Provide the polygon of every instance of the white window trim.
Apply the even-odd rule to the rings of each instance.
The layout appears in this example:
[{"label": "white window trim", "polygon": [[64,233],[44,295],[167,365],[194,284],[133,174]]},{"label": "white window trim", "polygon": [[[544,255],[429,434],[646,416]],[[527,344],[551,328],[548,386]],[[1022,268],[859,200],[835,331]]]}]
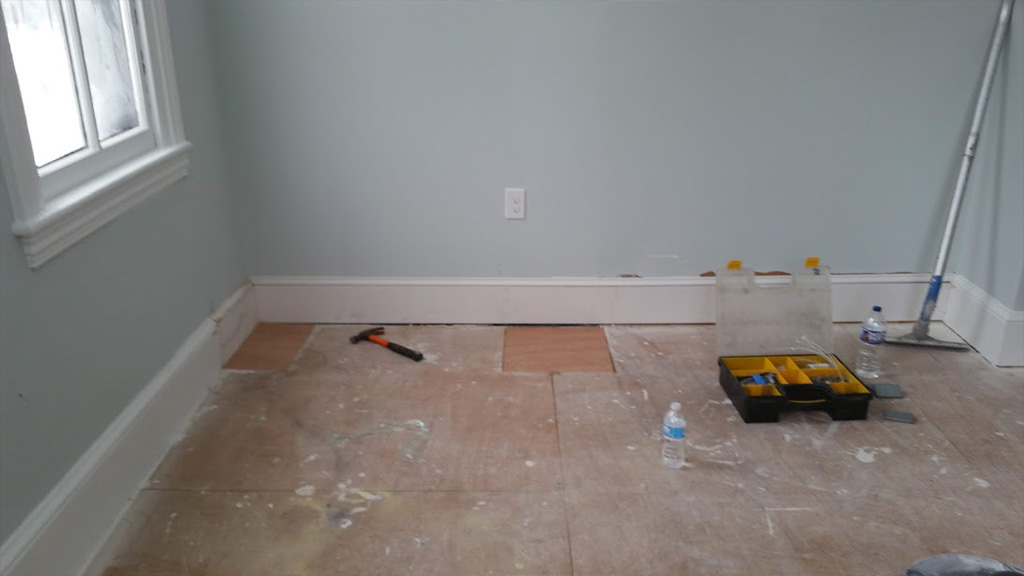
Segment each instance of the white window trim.
[{"label": "white window trim", "polygon": [[133,0],[140,20],[140,41],[146,76],[150,121],[156,142],[155,148],[50,200],[44,200],[38,171],[34,162],[30,138],[18,84],[5,25],[0,25],[0,164],[11,199],[15,220],[12,231],[21,241],[29,266],[36,268],[137,204],[187,175],[191,144],[185,140],[164,0]]}]

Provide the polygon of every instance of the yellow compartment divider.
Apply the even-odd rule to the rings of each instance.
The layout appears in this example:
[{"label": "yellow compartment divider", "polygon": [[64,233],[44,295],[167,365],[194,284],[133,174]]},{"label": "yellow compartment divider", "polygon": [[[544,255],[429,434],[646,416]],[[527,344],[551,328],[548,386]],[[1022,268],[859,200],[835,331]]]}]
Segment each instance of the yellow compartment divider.
[{"label": "yellow compartment divider", "polygon": [[768,359],[764,357],[735,357],[731,358],[724,358],[723,361],[727,369],[735,374],[739,371],[745,371],[762,372],[775,371],[774,367]]},{"label": "yellow compartment divider", "polygon": [[785,380],[785,383],[790,384],[810,384],[811,382],[810,378],[802,371],[798,370],[785,370],[779,372],[780,377]]},{"label": "yellow compartment divider", "polygon": [[[769,372],[776,374],[777,385],[802,384],[811,384],[814,378],[833,376],[842,378],[840,382],[828,383],[837,394],[866,394],[870,392],[859,379],[842,365],[838,371],[833,368],[800,368],[809,364],[824,364],[825,360],[816,356],[772,356],[770,357],[726,357],[722,360],[728,370],[738,379]],[[748,396],[777,396],[782,394],[771,384],[760,385],[742,385]],[[808,403],[822,402],[820,400],[802,401]]]},{"label": "yellow compartment divider", "polygon": [[744,392],[747,396],[781,396],[781,394],[775,386],[771,385],[756,385],[742,385]]}]

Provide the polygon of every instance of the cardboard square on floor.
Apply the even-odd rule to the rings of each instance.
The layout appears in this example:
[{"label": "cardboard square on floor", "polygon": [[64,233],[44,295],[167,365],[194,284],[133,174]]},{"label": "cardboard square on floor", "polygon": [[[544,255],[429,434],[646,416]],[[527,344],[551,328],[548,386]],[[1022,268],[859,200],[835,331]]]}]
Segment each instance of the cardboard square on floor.
[{"label": "cardboard square on floor", "polygon": [[602,327],[510,327],[506,329],[503,368],[504,372],[614,372],[613,366],[604,331]]},{"label": "cardboard square on floor", "polygon": [[274,371],[285,370],[295,359],[313,329],[311,324],[281,324],[259,323],[224,367],[239,370],[263,370]]}]

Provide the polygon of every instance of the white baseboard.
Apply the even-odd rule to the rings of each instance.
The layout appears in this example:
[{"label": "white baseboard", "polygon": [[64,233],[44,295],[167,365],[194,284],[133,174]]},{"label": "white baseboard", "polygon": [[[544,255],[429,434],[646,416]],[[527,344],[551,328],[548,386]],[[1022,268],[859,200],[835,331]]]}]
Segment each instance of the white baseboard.
[{"label": "white baseboard", "polygon": [[[521,279],[278,277],[253,277],[261,322],[420,324],[626,324],[713,323],[715,316],[714,278],[698,277],[582,279]],[[872,305],[882,305],[890,321],[916,320],[930,277],[925,274],[833,274],[833,319],[838,322],[860,321]],[[934,317],[940,321],[949,297],[948,290],[943,291]],[[778,277],[759,277],[759,283],[768,284],[789,281]]]},{"label": "white baseboard", "polygon": [[258,311],[255,292],[251,282],[247,281],[231,296],[227,299],[211,318],[215,324],[213,335],[219,349],[220,365],[225,365],[255,327],[258,321]]},{"label": "white baseboard", "polygon": [[218,344],[213,337],[215,323],[207,318],[181,346],[170,360],[109,426],[0,548],[0,574],[6,576],[79,575],[85,570],[137,493],[140,487],[184,430],[196,408],[218,377],[220,368]]},{"label": "white baseboard", "polygon": [[[525,279],[289,277],[266,276],[253,278],[260,322],[415,324],[641,324],[714,323],[715,314],[714,278],[698,277],[588,279],[584,278]],[[962,276],[949,273],[933,315],[934,321],[943,321],[997,366],[1024,366],[1024,312],[1010,310]],[[930,280],[929,274],[851,274],[832,276],[833,319],[837,322],[859,322],[872,305],[882,305],[889,321],[916,321]],[[769,284],[789,281],[781,277],[758,277],[758,283]]]},{"label": "white baseboard", "polygon": [[1024,366],[1024,311],[1015,311],[1006,306],[964,277],[955,274],[952,279],[954,290],[944,321],[953,330],[973,346],[991,363],[998,366]]}]

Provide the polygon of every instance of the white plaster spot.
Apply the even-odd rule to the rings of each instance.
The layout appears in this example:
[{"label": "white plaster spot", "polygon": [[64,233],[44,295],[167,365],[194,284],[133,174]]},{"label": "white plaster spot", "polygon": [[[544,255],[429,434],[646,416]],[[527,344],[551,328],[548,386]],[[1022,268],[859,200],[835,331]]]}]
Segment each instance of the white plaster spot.
[{"label": "white plaster spot", "polygon": [[536,463],[534,461],[530,460],[526,460],[525,463],[526,466],[530,468],[534,467]]},{"label": "white plaster spot", "polygon": [[237,502],[235,505],[236,508],[240,509],[244,507],[244,504],[241,502]]},{"label": "white plaster spot", "polygon": [[268,503],[268,505],[267,505],[269,509],[273,509],[274,508],[274,504],[272,503]]},{"label": "white plaster spot", "polygon": [[312,462],[318,459],[318,455],[314,453],[315,454],[311,454],[304,460],[303,464],[304,463]]},{"label": "white plaster spot", "polygon": [[974,483],[979,487],[984,488],[989,488],[991,484],[983,479],[975,477],[976,478],[973,478]]},{"label": "white plaster spot", "polygon": [[792,439],[794,436],[790,434],[786,433],[783,434],[785,442],[789,443]]},{"label": "white plaster spot", "polygon": [[307,484],[302,486],[294,490],[297,495],[306,497],[311,496],[315,493],[315,487],[311,485]]},{"label": "white plaster spot", "polygon": [[704,446],[693,444],[690,446],[695,449],[700,451],[713,452],[717,452],[723,446],[721,445],[708,446]]},{"label": "white plaster spot", "polygon": [[637,447],[632,445],[626,446],[627,450],[633,451],[637,450]]},{"label": "white plaster spot", "polygon": [[359,472],[358,477],[363,478],[365,478],[365,473],[360,473]]},{"label": "white plaster spot", "polygon": [[857,453],[856,451],[855,456],[861,463],[873,463],[875,460],[875,452],[871,451],[868,451],[863,448],[858,448]]},{"label": "white plaster spot", "polygon": [[875,455],[880,452],[886,454],[891,454],[893,449],[886,447],[861,447],[853,454],[861,463],[871,463],[875,461]]},{"label": "white plaster spot", "polygon": [[339,527],[343,529],[347,529],[348,527],[352,526],[353,522],[351,519],[346,518],[339,520]]}]

